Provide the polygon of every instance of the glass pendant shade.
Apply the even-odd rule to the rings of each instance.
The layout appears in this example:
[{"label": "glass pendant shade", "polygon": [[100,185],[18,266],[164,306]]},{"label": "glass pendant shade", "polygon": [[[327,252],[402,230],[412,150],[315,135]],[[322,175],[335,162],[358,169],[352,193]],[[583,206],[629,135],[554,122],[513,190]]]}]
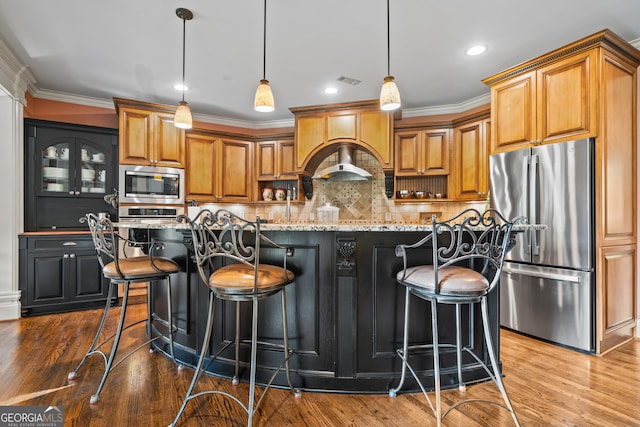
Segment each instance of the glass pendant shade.
[{"label": "glass pendant shade", "polygon": [[174,126],[184,129],[192,129],[192,116],[191,111],[186,101],[181,101],[176,111],[174,118]]},{"label": "glass pendant shade", "polygon": [[274,111],[274,99],[272,91],[269,85],[269,81],[265,79],[262,79],[256,91],[254,106],[255,110],[261,112],[270,112]]},{"label": "glass pendant shade", "polygon": [[388,76],[384,78],[384,83],[381,89],[380,98],[380,106],[381,110],[386,111],[391,111],[399,108],[401,105],[400,95],[393,76]]}]

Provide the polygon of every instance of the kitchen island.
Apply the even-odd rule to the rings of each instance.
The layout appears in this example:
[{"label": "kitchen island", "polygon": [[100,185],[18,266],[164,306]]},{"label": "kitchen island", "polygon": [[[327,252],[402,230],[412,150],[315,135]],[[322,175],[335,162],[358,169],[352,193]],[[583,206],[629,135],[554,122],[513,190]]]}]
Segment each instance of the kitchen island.
[{"label": "kitchen island", "polygon": [[[431,230],[431,226],[412,224],[380,224],[374,225],[352,224],[327,225],[319,224],[263,224],[262,231],[270,238],[280,244],[295,246],[295,252],[288,260],[288,268],[296,274],[296,282],[286,288],[289,325],[289,345],[297,351],[292,360],[292,378],[295,386],[305,390],[344,392],[387,393],[390,387],[398,383],[402,362],[395,352],[401,345],[403,329],[404,288],[396,283],[395,275],[402,267],[402,259],[395,256],[395,246],[401,243],[415,242]],[[165,241],[164,255],[172,258],[180,264],[182,271],[172,276],[174,317],[179,331],[175,335],[177,358],[188,366],[195,366],[206,324],[208,289],[201,281],[189,253],[190,231],[184,224],[149,222],[121,223],[115,224],[121,229],[127,228],[136,239],[144,240],[151,236]],[[235,336],[235,304],[218,300],[209,352],[213,354]],[[277,341],[281,338],[281,319],[279,299],[261,301],[258,339]],[[427,302],[415,298],[412,302],[411,342],[430,343],[430,310]],[[480,309],[467,309],[462,314],[464,344],[481,342]],[[257,382],[266,382],[280,361],[280,354],[265,350],[259,353]],[[440,311],[441,340],[455,340],[455,307],[446,307]],[[229,378],[233,377],[233,350],[228,350],[207,369],[213,374]],[[498,289],[488,297],[492,338],[499,349]],[[465,382],[488,380],[483,368],[468,355],[463,360]],[[168,319],[163,287],[152,287],[151,302],[153,317]],[[158,322],[154,322],[153,333],[164,338],[155,342],[161,351],[168,353],[167,330]],[[429,376],[432,369],[432,358],[427,355],[416,360],[416,369]],[[443,369],[442,387],[455,387],[457,379],[454,370]],[[249,338],[250,305],[243,308],[243,338]],[[263,248],[261,262],[276,262],[276,255]],[[447,353],[442,358],[442,366],[455,365],[455,353]],[[486,350],[480,344],[473,350],[480,359],[487,360]],[[241,360],[248,360],[249,345],[241,348]],[[417,385],[410,380],[404,390],[417,390]],[[274,384],[286,385],[282,372]],[[516,230],[536,226],[519,226]]]}]

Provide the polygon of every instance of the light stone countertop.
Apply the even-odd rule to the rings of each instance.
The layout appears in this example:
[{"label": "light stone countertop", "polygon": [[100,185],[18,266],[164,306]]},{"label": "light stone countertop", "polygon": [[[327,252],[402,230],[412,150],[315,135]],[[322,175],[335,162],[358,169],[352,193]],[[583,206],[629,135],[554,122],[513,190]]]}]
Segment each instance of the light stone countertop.
[{"label": "light stone countertop", "polygon": [[[312,232],[399,232],[432,231],[432,225],[420,224],[347,224],[343,223],[335,224],[303,223],[283,224],[265,223],[260,226],[262,231]],[[114,223],[114,227],[123,228],[169,229],[188,229],[188,225],[164,220],[138,220],[136,221],[123,221]],[[518,224],[513,227],[512,231],[539,230],[544,230],[548,226],[541,224]]]}]

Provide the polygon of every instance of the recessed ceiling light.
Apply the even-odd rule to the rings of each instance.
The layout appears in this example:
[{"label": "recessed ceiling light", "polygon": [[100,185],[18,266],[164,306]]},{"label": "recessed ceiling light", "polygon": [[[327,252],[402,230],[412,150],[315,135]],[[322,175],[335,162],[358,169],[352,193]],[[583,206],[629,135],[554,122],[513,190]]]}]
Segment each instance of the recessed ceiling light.
[{"label": "recessed ceiling light", "polygon": [[181,91],[188,91],[189,89],[189,87],[181,83],[177,83],[172,87],[176,90]]},{"label": "recessed ceiling light", "polygon": [[483,53],[487,50],[487,47],[483,45],[478,45],[470,48],[465,51],[466,55],[472,56],[479,55]]},{"label": "recessed ceiling light", "polygon": [[338,89],[334,87],[326,87],[324,90],[325,93],[328,94],[334,94],[338,92]]}]

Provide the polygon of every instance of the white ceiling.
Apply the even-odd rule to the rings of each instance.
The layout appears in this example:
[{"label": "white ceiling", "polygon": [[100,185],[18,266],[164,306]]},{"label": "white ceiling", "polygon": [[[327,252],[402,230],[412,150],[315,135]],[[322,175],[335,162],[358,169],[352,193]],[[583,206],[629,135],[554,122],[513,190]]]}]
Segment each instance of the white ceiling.
[{"label": "white ceiling", "polygon": [[[256,126],[292,121],[291,107],[376,99],[387,71],[386,0],[267,0],[267,54],[266,72],[275,96],[276,110],[270,114],[253,111],[253,97],[262,73],[263,0],[208,1],[186,0],[0,0],[0,39],[38,80],[32,91],[47,97],[71,95],[93,98],[111,103],[112,96],[175,105],[182,95],[171,87],[182,78],[182,21],[174,14],[177,6],[191,9],[195,19],[186,22],[186,82],[192,89],[185,94],[196,119],[228,121]],[[432,111],[453,111],[488,102],[488,89],[480,79],[608,27],[628,42],[640,38],[640,0],[494,0],[476,1],[390,0],[391,69],[401,93],[404,117]],[[463,50],[477,43],[487,44],[489,50],[481,57],[467,57]],[[363,81],[357,87],[335,82],[340,75]],[[339,88],[339,94],[328,96],[321,90],[330,83]]]}]

